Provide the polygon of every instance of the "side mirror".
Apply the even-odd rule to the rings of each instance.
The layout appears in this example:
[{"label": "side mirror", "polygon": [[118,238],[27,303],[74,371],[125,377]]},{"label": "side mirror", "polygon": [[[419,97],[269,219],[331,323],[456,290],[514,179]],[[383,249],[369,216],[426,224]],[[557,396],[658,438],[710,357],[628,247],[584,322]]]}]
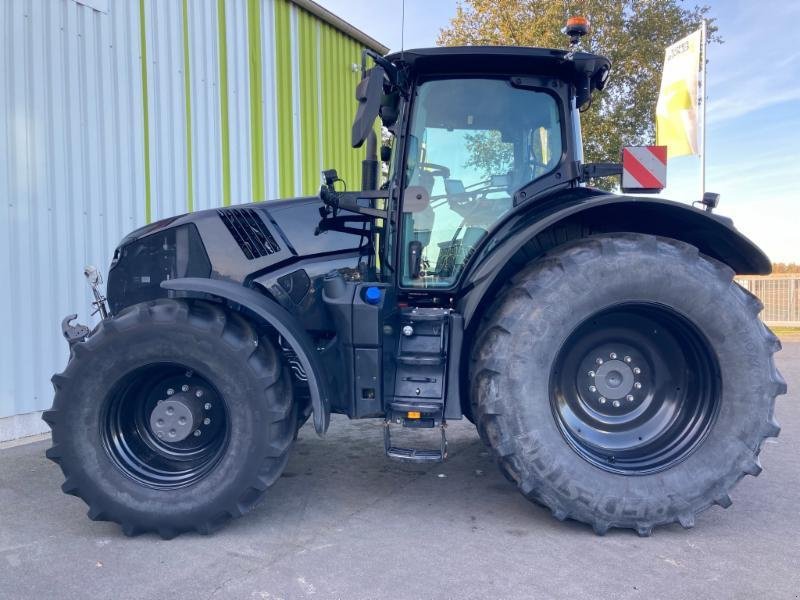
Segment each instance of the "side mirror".
[{"label": "side mirror", "polygon": [[384,126],[389,127],[395,124],[399,116],[399,93],[394,92],[382,96],[381,103],[379,110],[379,115]]},{"label": "side mirror", "polygon": [[635,146],[623,148],[622,157],[622,170],[621,187],[623,192],[646,193],[658,193],[666,186],[667,164],[667,146]]},{"label": "side mirror", "polygon": [[359,103],[352,127],[351,143],[354,148],[361,147],[372,129],[375,120],[378,116],[383,95],[383,86],[385,75],[383,68],[376,66],[366,72],[366,77],[362,79],[356,88],[356,98]]}]

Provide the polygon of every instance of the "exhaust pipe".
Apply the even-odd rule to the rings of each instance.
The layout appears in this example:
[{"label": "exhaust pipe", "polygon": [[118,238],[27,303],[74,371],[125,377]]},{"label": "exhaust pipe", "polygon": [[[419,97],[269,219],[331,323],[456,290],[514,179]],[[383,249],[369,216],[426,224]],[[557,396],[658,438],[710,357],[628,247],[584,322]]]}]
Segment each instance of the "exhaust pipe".
[{"label": "exhaust pipe", "polygon": [[362,182],[361,189],[365,191],[370,190],[376,190],[378,187],[379,164],[377,150],[378,145],[377,140],[377,136],[374,130],[370,130],[366,140],[366,157],[362,162]]}]

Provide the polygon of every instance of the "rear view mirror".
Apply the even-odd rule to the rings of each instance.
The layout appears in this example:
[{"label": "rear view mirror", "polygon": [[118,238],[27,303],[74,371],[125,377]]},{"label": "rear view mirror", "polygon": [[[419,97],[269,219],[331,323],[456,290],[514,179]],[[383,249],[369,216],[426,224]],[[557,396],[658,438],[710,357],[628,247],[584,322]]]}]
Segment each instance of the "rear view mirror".
[{"label": "rear view mirror", "polygon": [[352,127],[351,143],[354,148],[361,147],[372,129],[379,112],[383,95],[383,87],[385,72],[381,67],[376,66],[366,72],[366,77],[361,80],[356,89],[356,98],[359,103]]},{"label": "rear view mirror", "polygon": [[622,172],[621,187],[623,192],[646,193],[658,193],[666,186],[667,160],[667,146],[633,146],[623,148],[622,157]]}]

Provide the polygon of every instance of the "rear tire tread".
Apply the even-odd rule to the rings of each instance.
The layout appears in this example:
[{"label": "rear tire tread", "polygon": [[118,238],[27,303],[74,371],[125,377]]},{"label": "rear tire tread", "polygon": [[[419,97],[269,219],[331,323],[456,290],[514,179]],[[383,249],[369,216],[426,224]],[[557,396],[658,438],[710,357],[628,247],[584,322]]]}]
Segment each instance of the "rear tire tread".
[{"label": "rear tire tread", "polygon": [[[507,345],[493,344],[489,353],[485,347],[491,332],[499,330],[509,335],[514,326],[503,317],[507,314],[523,314],[525,305],[514,306],[514,302],[526,296],[536,298],[536,291],[556,282],[556,278],[548,275],[547,271],[559,270],[565,272],[575,265],[595,260],[600,256],[616,255],[644,247],[654,248],[660,254],[669,255],[669,260],[691,261],[714,275],[718,286],[731,286],[758,323],[763,344],[769,353],[772,384],[769,414],[774,415],[775,397],[786,393],[788,387],[774,364],[774,353],[781,349],[780,340],[757,318],[764,305],[755,296],[733,281],[734,272],[725,265],[701,255],[695,247],[672,239],[640,234],[615,234],[598,238],[586,238],[560,246],[524,267],[510,279],[487,311],[476,334],[471,361],[471,383],[470,406],[480,437],[492,450],[503,471],[526,497],[548,508],[557,519],[565,515],[586,514],[586,511],[574,511],[559,504],[559,500],[540,493],[538,481],[526,470],[514,467],[513,454],[517,441],[508,436],[502,422],[506,400],[497,394],[498,385],[490,380],[501,376],[497,365],[508,364]],[[634,518],[612,522],[596,516],[587,520],[597,535],[604,535],[610,527],[631,528],[641,535],[650,535],[654,527],[677,522],[687,529],[694,526],[696,515],[714,504],[727,508],[732,502],[727,491],[715,490],[704,505],[683,512],[673,511],[654,523]],[[779,436],[780,428],[773,417],[763,423],[761,440],[756,449],[744,448],[738,462],[738,473],[733,473],[734,485],[745,475],[757,476],[762,470],[757,456],[766,439]],[[495,392],[481,395],[479,389]]]}]

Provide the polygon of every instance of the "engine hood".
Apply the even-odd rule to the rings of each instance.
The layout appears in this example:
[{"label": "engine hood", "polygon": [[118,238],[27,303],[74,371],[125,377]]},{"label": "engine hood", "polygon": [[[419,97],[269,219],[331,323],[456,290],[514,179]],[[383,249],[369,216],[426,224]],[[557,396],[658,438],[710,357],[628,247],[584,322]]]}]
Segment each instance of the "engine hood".
[{"label": "engine hood", "polygon": [[290,199],[273,200],[199,211],[158,221],[131,232],[122,241],[117,252],[140,240],[164,233],[169,230],[192,224],[196,229],[211,265],[210,277],[243,282],[248,276],[310,257],[346,252],[357,251],[361,241],[359,236],[329,230],[315,236],[315,230],[320,220],[319,209],[321,205],[318,197],[301,197]]}]

